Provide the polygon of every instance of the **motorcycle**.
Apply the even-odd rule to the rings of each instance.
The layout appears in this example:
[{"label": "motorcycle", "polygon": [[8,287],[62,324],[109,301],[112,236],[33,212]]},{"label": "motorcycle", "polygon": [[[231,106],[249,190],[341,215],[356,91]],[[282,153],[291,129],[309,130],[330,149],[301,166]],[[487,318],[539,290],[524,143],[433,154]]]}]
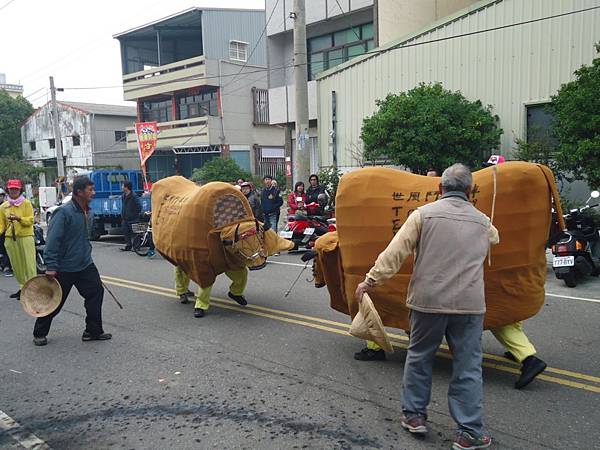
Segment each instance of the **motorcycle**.
[{"label": "motorcycle", "polygon": [[323,206],[316,202],[307,203],[304,210],[298,210],[295,215],[288,216],[288,221],[286,227],[279,234],[283,239],[291,240],[294,244],[294,251],[301,248],[312,249],[317,238],[331,231],[336,231],[336,218],[326,218],[327,212]]},{"label": "motorcycle", "polygon": [[38,274],[42,274],[46,272],[46,265],[44,259],[44,254],[45,244],[46,244],[42,227],[36,223],[34,226],[34,238],[36,254],[36,268]]},{"label": "motorcycle", "polygon": [[600,198],[600,192],[592,191],[584,207],[570,210],[564,217],[567,229],[562,234],[561,238],[552,246],[553,260],[553,269],[557,279],[562,279],[568,287],[576,287],[578,281],[583,275],[600,276],[600,232],[594,224],[593,218],[583,213],[591,208],[598,207],[600,203],[589,206],[590,200]]}]

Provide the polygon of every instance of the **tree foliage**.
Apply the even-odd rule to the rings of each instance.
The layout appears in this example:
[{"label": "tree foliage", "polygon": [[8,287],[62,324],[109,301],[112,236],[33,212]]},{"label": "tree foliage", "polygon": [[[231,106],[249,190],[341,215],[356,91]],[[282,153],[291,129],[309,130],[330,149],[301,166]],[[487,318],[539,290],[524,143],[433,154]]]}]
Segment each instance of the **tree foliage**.
[{"label": "tree foliage", "polygon": [[423,174],[430,168],[441,170],[457,162],[465,164],[473,168],[478,167],[499,145],[502,132],[497,125],[498,117],[491,114],[491,107],[484,107],[480,101],[469,101],[459,92],[452,92],[443,88],[441,84],[421,84],[412,90],[398,94],[390,94],[383,100],[377,100],[378,111],[373,115],[363,120],[361,138],[364,144],[365,159],[384,159],[394,164],[406,167],[415,173]]},{"label": "tree foliage", "polygon": [[0,89],[0,157],[7,157],[21,159],[22,155],[21,135],[20,130],[21,122],[31,115],[34,110],[33,106],[23,97],[11,98],[5,90]]},{"label": "tree foliage", "polygon": [[241,178],[247,180],[251,179],[251,174],[241,168],[234,160],[217,157],[204,164],[202,168],[194,169],[191,178],[194,181],[200,181],[204,183],[215,181],[219,181],[231,183],[236,181]]},{"label": "tree foliage", "polygon": [[26,162],[11,158],[6,158],[0,157],[0,186],[5,188],[6,184],[9,179],[19,179],[26,183],[38,184],[38,176],[45,169],[34,167]]},{"label": "tree foliage", "polygon": [[[554,116],[552,128],[554,135],[558,141],[556,156],[558,166],[561,171],[569,174],[569,180],[583,179],[593,188],[600,188],[600,57],[596,57],[590,66],[584,65],[575,72],[576,77],[574,81],[564,84],[553,98],[549,107]],[[600,54],[600,44],[596,44],[596,49]]]},{"label": "tree foliage", "polygon": [[330,206],[335,206],[335,200],[340,179],[342,174],[336,168],[332,167],[324,167],[319,170],[318,175],[320,184],[325,187],[330,197],[329,202]]}]

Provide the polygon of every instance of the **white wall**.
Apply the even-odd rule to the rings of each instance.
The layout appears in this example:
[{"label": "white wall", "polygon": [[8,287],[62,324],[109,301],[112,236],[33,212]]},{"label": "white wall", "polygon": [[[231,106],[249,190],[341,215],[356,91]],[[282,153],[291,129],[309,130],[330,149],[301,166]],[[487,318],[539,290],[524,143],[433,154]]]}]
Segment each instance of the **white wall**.
[{"label": "white wall", "polygon": [[[335,72],[318,80],[319,128],[319,141],[322,165],[331,165],[331,149],[329,133],[331,125],[331,91],[337,91],[338,115],[338,160],[341,167],[351,167],[355,164],[350,149],[361,146],[360,135],[363,119],[376,111],[375,101],[391,93],[406,91],[422,83],[441,82],[447,90],[459,90],[470,100],[480,99],[484,105],[493,105],[493,113],[499,115],[503,131],[500,152],[506,155],[515,147],[515,138],[525,138],[526,111],[525,106],[530,103],[549,101],[562,84],[574,79],[573,72],[583,64],[590,64],[596,53],[593,45],[600,40],[600,9],[491,32],[388,51],[377,55],[357,58],[353,64],[342,66]],[[499,2],[492,2],[486,7],[427,33],[415,36],[411,43],[422,43],[437,39],[600,5],[600,0],[506,0]]]}]

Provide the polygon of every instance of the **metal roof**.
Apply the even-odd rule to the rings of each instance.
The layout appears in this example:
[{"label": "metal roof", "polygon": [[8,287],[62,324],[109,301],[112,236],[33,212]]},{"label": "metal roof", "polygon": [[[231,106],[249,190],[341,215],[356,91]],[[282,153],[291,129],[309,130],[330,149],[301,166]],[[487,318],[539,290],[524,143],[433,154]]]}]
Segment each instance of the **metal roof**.
[{"label": "metal roof", "polygon": [[112,37],[117,39],[123,36],[134,32],[139,31],[152,26],[163,22],[169,20],[185,15],[192,12],[199,11],[209,11],[242,12],[260,12],[264,13],[264,9],[225,8],[216,8],[192,7],[187,9],[162,18],[130,29],[125,31],[114,34]]},{"label": "metal roof", "polygon": [[133,107],[121,105],[99,104],[92,103],[60,101],[57,103],[71,107],[90,114],[114,116],[128,116],[135,117],[137,114],[136,107]]}]

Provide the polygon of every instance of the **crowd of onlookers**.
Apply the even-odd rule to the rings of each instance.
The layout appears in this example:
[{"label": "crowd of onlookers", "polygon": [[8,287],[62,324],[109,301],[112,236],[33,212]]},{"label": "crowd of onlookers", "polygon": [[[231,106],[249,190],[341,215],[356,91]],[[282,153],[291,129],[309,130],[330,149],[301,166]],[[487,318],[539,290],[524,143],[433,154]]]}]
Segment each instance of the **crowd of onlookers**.
[{"label": "crowd of onlookers", "polygon": [[[254,215],[257,219],[265,224],[265,228],[277,232],[280,218],[280,214],[284,201],[281,195],[281,191],[276,180],[269,175],[263,177],[263,186],[260,193],[255,185],[243,179],[238,179],[236,183],[248,200],[252,209]],[[306,210],[307,205],[314,204],[323,204],[324,200],[328,201],[328,196],[325,187],[320,185],[318,176],[315,173],[309,176],[309,185],[307,189],[305,183],[301,181],[296,182],[293,191],[287,196],[288,215],[294,215],[299,211]]]}]

